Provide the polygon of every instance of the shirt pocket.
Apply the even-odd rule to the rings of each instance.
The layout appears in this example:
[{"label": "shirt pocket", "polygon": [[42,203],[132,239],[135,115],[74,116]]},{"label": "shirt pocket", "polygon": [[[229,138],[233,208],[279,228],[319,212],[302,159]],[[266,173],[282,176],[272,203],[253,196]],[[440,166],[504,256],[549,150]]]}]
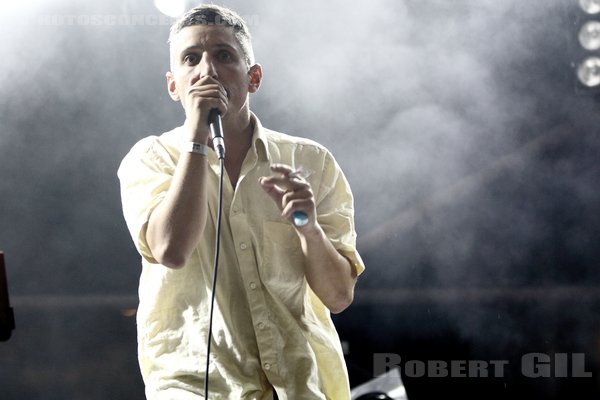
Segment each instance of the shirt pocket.
[{"label": "shirt pocket", "polygon": [[264,221],[263,226],[263,238],[262,242],[263,264],[260,272],[262,280],[270,293],[277,299],[284,303],[291,312],[298,316],[302,312],[306,283],[303,264],[303,256],[300,245],[300,241],[293,227],[287,223]]}]

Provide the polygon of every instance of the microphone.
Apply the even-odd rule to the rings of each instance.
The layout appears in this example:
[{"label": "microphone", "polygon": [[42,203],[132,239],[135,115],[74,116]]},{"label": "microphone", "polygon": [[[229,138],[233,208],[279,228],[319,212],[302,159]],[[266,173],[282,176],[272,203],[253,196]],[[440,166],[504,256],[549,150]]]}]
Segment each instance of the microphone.
[{"label": "microphone", "polygon": [[220,109],[214,108],[209,111],[208,122],[209,126],[213,143],[214,150],[215,150],[219,159],[223,160],[225,155],[225,149],[221,119],[221,114]]},{"label": "microphone", "polygon": [[4,254],[0,251],[0,341],[7,341],[11,336],[12,330],[15,330],[15,323],[13,310],[10,306],[5,268],[4,259]]}]

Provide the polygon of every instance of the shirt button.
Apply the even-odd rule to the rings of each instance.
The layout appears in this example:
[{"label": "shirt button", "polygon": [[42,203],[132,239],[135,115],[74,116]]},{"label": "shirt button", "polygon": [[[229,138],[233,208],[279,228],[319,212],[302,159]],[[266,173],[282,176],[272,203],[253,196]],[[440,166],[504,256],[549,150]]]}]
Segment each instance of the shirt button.
[{"label": "shirt button", "polygon": [[262,330],[263,329],[265,328],[265,324],[262,322],[261,321],[258,325],[258,328]]},{"label": "shirt button", "polygon": [[247,249],[247,245],[246,243],[242,243],[241,242],[240,247],[242,250],[246,250]]},{"label": "shirt button", "polygon": [[252,290],[255,290],[257,288],[257,284],[255,282],[251,282],[250,285],[249,285]]},{"label": "shirt button", "polygon": [[271,364],[267,363],[265,363],[264,366],[265,370],[270,370],[271,368]]}]

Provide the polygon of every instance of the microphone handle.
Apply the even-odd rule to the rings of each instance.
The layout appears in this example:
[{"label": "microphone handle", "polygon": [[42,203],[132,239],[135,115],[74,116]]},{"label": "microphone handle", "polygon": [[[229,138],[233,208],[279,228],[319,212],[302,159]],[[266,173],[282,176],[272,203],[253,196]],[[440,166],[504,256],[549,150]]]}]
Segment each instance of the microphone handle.
[{"label": "microphone handle", "polygon": [[221,112],[216,108],[214,108],[209,111],[208,121],[214,148],[217,154],[219,159],[224,159],[225,153],[225,146],[223,137],[223,133],[221,119]]}]

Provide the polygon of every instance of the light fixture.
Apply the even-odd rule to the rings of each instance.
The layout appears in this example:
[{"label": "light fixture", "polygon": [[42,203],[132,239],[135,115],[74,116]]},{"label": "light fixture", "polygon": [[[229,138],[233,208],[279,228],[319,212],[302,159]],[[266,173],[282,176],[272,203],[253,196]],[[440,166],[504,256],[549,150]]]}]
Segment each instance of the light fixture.
[{"label": "light fixture", "polygon": [[176,18],[182,15],[187,11],[188,7],[188,1],[184,0],[154,0],[154,4],[157,9],[162,13],[170,17]]},{"label": "light fixture", "polygon": [[581,28],[579,34],[579,41],[582,47],[587,50],[592,51],[600,49],[600,22],[596,21],[587,21]]},{"label": "light fixture", "polygon": [[573,26],[577,27],[578,31],[573,32],[573,42],[578,47],[572,51],[573,60],[571,64],[573,69],[573,77],[575,84],[575,89],[578,94],[593,95],[600,95],[600,0],[572,0],[573,8],[577,8],[571,13],[573,20]]},{"label": "light fixture", "polygon": [[589,14],[595,14],[600,13],[600,0],[579,0],[579,2],[581,9],[585,12]]},{"label": "light fixture", "polygon": [[600,57],[589,57],[582,62],[579,66],[577,70],[577,76],[580,82],[584,85],[588,87],[596,87],[600,85]]}]

